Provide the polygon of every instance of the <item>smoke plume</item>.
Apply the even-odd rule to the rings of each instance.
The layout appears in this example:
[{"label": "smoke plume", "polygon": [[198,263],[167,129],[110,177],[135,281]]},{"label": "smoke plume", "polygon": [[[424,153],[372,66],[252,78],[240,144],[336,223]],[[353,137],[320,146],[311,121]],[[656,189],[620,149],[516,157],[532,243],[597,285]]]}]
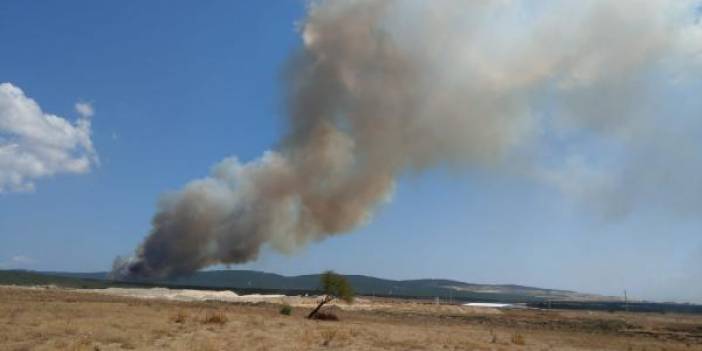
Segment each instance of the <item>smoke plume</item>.
[{"label": "smoke plume", "polygon": [[[636,173],[653,140],[689,141],[700,147],[691,131],[702,131],[698,119],[701,107],[691,102],[682,109],[673,99],[676,89],[699,85],[702,57],[702,27],[699,22],[699,2],[678,0],[557,2],[553,1],[403,1],[342,0],[312,2],[300,30],[303,46],[292,55],[285,70],[289,130],[275,149],[246,164],[228,157],[213,168],[210,176],[187,184],[181,191],[163,196],[152,222],[151,231],[132,257],[115,261],[115,277],[171,276],[185,274],[213,264],[241,263],[256,259],[264,244],[283,252],[351,230],[371,219],[374,209],[391,196],[396,176],[433,167],[475,168],[512,173],[552,185],[579,198],[607,197],[622,174]],[[654,147],[653,161],[667,162],[665,150]],[[597,157],[604,148],[608,157]],[[646,178],[637,185],[647,188]]]}]

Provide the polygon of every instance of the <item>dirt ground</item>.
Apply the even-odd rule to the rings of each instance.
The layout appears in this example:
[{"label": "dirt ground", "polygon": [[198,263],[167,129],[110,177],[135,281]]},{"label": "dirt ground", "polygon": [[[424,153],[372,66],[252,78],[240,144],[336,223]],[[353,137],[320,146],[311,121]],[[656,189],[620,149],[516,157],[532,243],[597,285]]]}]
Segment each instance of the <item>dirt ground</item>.
[{"label": "dirt ground", "polygon": [[304,318],[314,300],[310,298],[296,303],[290,316],[279,314],[281,304],[275,303],[184,301],[127,297],[93,292],[82,292],[53,288],[26,288],[0,287],[0,350],[540,350],[702,350],[702,316],[666,314],[609,313],[605,312],[477,309],[459,306],[440,306],[416,301],[361,298],[354,308],[331,306],[341,321],[311,321]]}]

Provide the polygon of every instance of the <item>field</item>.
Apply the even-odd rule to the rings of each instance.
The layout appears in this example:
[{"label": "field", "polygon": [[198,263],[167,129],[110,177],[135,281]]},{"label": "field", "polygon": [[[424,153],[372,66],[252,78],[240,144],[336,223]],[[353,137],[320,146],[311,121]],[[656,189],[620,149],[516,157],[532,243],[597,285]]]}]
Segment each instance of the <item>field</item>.
[{"label": "field", "polygon": [[[297,298],[254,301],[245,299],[238,302],[182,301],[153,298],[149,299],[70,289],[0,287],[0,350],[325,350],[654,350],[702,350],[702,316],[694,315],[592,312],[585,311],[501,310],[448,305],[435,305],[429,302],[362,297],[352,306],[331,306],[341,321],[311,321],[303,318],[314,304],[314,298]],[[281,302],[293,305],[292,316],[280,315]]]}]

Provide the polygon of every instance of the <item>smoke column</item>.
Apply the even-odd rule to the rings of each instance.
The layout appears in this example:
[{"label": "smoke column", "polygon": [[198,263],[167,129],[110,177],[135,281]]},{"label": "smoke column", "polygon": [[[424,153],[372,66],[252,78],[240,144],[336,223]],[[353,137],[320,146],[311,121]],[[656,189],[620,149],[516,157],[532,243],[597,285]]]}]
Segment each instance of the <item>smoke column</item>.
[{"label": "smoke column", "polygon": [[[620,169],[636,170],[643,146],[661,136],[655,132],[660,121],[677,118],[668,114],[668,97],[675,87],[699,84],[702,47],[702,30],[699,23],[699,3],[695,1],[492,1],[392,1],[344,0],[312,2],[300,30],[303,46],[292,54],[285,71],[289,129],[276,148],[248,164],[229,157],[213,167],[211,176],[188,183],[182,190],[163,196],[152,221],[152,229],[132,257],[115,260],[113,275],[119,278],[176,276],[220,263],[241,263],[256,259],[264,243],[283,252],[351,230],[369,221],[375,209],[391,195],[396,177],[406,171],[420,171],[429,167],[476,168],[510,173],[554,185],[567,194],[594,196],[617,181]],[[619,157],[591,162],[551,147],[558,143],[610,145]],[[698,126],[699,106],[691,106],[688,111],[676,111],[678,123],[665,123],[685,131]]]}]

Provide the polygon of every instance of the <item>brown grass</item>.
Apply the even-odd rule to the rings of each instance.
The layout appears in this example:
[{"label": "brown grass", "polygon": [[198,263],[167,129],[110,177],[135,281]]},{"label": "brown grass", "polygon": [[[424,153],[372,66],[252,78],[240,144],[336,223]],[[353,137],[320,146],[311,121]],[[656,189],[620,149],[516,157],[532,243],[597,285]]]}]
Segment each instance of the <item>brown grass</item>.
[{"label": "brown grass", "polygon": [[202,323],[207,324],[215,324],[222,325],[226,324],[229,320],[226,315],[220,312],[216,312],[208,311],[210,312],[206,312],[204,318],[202,319]]},{"label": "brown grass", "polygon": [[516,333],[512,335],[511,340],[512,344],[519,345],[524,345],[526,344],[524,336],[520,333]]},{"label": "brown grass", "polygon": [[170,317],[171,321],[175,323],[185,323],[188,317],[187,313],[181,310],[175,314]]},{"label": "brown grass", "polygon": [[299,307],[300,312],[288,317],[279,313],[281,305],[269,304],[240,304],[205,302],[180,302],[126,298],[56,289],[25,289],[0,287],[0,350],[201,350],[205,351],[226,350],[508,350],[656,350],[679,351],[702,350],[702,316],[561,311],[484,311],[448,306],[436,306],[404,300],[373,300],[385,307],[380,309],[350,310],[333,310],[341,318],[337,324],[305,319],[309,308]]},{"label": "brown grass", "polygon": [[325,329],[321,331],[322,341],[322,346],[329,346],[336,336],[339,330],[335,329]]},{"label": "brown grass", "polygon": [[315,320],[326,321],[339,321],[339,317],[334,313],[330,312],[318,312],[311,318]]}]

